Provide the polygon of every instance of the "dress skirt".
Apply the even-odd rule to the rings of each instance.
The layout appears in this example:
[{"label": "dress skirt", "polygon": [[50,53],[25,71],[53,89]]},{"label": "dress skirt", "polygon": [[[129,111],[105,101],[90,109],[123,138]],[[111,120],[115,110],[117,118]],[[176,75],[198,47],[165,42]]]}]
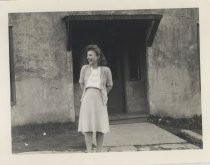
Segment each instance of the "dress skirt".
[{"label": "dress skirt", "polygon": [[110,131],[109,125],[109,121],[108,116],[107,106],[103,104],[102,97],[100,89],[96,88],[87,88],[80,106],[79,122],[78,127],[78,132],[83,132],[81,133],[88,132],[99,132],[106,133]]}]

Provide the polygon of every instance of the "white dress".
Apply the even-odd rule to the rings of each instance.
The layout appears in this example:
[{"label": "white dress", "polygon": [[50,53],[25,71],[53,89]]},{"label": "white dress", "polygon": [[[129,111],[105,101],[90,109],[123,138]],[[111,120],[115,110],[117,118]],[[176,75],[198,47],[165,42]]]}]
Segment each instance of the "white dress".
[{"label": "white dress", "polygon": [[91,74],[88,80],[86,87],[87,88],[83,99],[81,103],[80,109],[79,120],[78,128],[78,132],[100,132],[105,133],[110,132],[108,115],[107,106],[103,104],[100,86],[100,67],[96,68],[98,69],[91,69]]}]

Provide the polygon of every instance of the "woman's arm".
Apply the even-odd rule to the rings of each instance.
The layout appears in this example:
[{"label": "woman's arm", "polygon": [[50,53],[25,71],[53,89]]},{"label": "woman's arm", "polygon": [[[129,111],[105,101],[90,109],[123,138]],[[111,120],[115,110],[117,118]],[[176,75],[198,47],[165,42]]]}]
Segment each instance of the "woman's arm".
[{"label": "woman's arm", "polygon": [[80,83],[80,87],[83,91],[84,87],[84,83]]},{"label": "woman's arm", "polygon": [[80,71],[80,76],[79,80],[80,86],[83,91],[84,87],[84,65],[83,65]]},{"label": "woman's arm", "polygon": [[107,94],[109,94],[112,88],[112,86],[107,86]]},{"label": "woman's arm", "polygon": [[107,81],[107,86],[106,84],[107,90],[107,94],[109,94],[112,89],[113,85],[112,74],[110,68],[108,68]]}]

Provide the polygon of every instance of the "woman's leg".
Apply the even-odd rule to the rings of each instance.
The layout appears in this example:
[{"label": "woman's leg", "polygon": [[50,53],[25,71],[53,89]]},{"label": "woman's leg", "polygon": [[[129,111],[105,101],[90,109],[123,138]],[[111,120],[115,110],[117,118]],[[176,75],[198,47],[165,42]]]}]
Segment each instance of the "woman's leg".
[{"label": "woman's leg", "polygon": [[97,145],[96,152],[101,152],[103,143],[104,135],[104,134],[100,132],[96,132],[96,141]]},{"label": "woman's leg", "polygon": [[87,150],[87,152],[91,152],[92,148],[92,132],[86,132],[84,133],[85,137],[85,141]]}]

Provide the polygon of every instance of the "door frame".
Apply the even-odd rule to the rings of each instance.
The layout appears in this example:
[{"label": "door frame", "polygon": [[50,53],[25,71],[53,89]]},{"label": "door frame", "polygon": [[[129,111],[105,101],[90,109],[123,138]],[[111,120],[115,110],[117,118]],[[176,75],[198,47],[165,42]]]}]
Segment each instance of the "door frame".
[{"label": "door frame", "polygon": [[[146,45],[149,47],[151,47],[156,33],[160,22],[162,18],[162,15],[160,14],[133,14],[129,15],[121,14],[109,14],[114,12],[112,11],[101,11],[102,14],[98,13],[100,14],[93,13],[91,14],[84,11],[73,13],[69,15],[62,18],[62,21],[64,21],[66,28],[67,35],[66,36],[66,45],[67,51],[71,51],[72,47],[71,40],[71,36],[72,32],[71,27],[71,22],[73,21],[84,20],[82,21],[89,20],[148,20],[152,23],[151,24],[148,30],[146,40]],[[107,14],[103,14],[105,13],[107,13]]]},{"label": "door frame", "polygon": [[[83,20],[132,20],[146,20],[150,21],[150,27],[149,27],[147,32],[145,44],[146,54],[146,65],[145,67],[146,71],[148,70],[147,59],[147,47],[151,47],[156,33],[160,22],[162,18],[162,14],[131,14],[127,15],[123,14],[115,14],[114,11],[94,11],[92,12],[80,11],[78,12],[73,12],[69,15],[62,18],[62,22],[63,20],[65,22],[67,35],[66,36],[66,46],[67,52],[71,52],[72,54],[72,45],[71,36],[72,32],[71,25],[72,21]],[[125,92],[125,78],[124,73],[123,75],[124,69],[122,65],[121,69],[121,73],[123,81],[122,84],[124,92],[123,100],[124,104],[124,112],[127,112],[127,100]],[[150,112],[149,102],[148,93],[148,86],[147,84],[146,95],[146,100],[147,104],[148,112]],[[148,85],[148,76],[146,76],[146,82]],[[120,64],[123,65],[123,61],[121,60]],[[118,13],[120,12],[115,12]]]}]

